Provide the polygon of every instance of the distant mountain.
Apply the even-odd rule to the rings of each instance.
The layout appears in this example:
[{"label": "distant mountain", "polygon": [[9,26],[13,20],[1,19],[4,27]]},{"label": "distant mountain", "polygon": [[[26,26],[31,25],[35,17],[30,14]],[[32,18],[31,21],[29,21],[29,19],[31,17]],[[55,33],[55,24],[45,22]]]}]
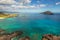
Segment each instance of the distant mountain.
[{"label": "distant mountain", "polygon": [[47,12],[43,12],[43,14],[49,15],[53,15],[54,14],[50,11],[45,11]]}]

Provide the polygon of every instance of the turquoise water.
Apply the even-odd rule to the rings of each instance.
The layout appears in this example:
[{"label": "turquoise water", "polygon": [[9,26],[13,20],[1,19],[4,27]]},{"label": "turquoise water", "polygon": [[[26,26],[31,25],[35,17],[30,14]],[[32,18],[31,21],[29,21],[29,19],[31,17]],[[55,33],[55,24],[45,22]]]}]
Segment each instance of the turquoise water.
[{"label": "turquoise water", "polygon": [[[35,40],[36,39],[32,39],[36,36],[37,37],[36,40],[40,40],[43,34],[50,34],[59,35],[60,33],[60,15],[54,14],[56,15],[45,15],[37,13],[33,14],[35,13],[29,13],[31,14],[27,13],[23,13],[25,14],[20,14],[18,17],[5,19],[0,19],[0,29],[3,29],[7,31],[5,32],[10,32],[19,31],[23,31],[24,32],[23,37],[26,36],[30,36],[31,40]],[[14,38],[14,40],[15,40],[15,39]]]}]

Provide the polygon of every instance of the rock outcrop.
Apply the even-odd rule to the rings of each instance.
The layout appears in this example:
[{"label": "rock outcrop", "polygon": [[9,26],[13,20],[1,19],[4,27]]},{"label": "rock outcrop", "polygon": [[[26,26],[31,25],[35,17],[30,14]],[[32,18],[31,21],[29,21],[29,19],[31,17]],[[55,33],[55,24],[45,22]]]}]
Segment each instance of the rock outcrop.
[{"label": "rock outcrop", "polygon": [[42,38],[42,40],[60,40],[60,36],[56,36],[48,34],[46,36],[45,34]]},{"label": "rock outcrop", "polygon": [[[10,34],[5,34],[1,35],[0,33],[0,40],[10,40],[15,37],[20,35],[24,32],[17,31],[15,32],[14,32]],[[0,30],[0,32],[3,32],[3,30]]]}]

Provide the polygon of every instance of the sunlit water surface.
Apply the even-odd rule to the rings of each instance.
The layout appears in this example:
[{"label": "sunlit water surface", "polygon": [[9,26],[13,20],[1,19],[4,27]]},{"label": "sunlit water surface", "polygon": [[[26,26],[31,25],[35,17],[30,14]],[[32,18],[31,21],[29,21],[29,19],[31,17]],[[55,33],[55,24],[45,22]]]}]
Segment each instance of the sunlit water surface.
[{"label": "sunlit water surface", "polygon": [[[23,31],[25,33],[22,35],[26,36],[30,36],[31,40],[40,40],[43,34],[50,34],[59,35],[60,33],[60,15],[56,14],[52,15],[46,15],[38,13],[22,13],[17,17],[4,19],[0,19],[0,29],[3,29],[7,31],[5,32],[10,32],[19,31]],[[35,35],[37,37],[38,38],[34,39]],[[17,38],[13,39],[16,40],[16,39]]]}]

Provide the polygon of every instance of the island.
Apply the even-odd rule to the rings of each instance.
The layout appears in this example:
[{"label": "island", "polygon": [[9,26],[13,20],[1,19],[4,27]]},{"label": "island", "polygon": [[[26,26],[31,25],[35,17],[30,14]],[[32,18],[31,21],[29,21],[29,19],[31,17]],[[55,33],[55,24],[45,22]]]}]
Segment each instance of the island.
[{"label": "island", "polygon": [[19,16],[16,14],[11,14],[0,12],[0,19],[10,18],[15,17]]},{"label": "island", "polygon": [[54,14],[50,11],[45,11],[47,12],[43,12],[43,14],[49,15],[53,15]]}]

